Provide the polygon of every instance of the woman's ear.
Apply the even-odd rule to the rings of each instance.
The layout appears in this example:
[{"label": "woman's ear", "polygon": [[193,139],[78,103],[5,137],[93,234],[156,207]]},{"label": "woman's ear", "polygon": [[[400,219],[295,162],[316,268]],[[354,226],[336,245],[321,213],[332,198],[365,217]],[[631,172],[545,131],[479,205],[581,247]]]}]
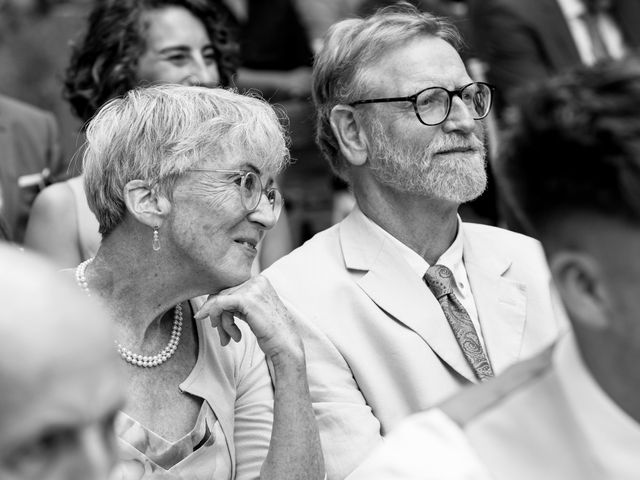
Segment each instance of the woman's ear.
[{"label": "woman's ear", "polygon": [[561,251],[553,254],[549,261],[550,268],[555,282],[567,312],[572,321],[590,329],[603,329],[607,327],[609,320],[609,309],[608,305],[609,299],[600,267],[596,259],[584,252],[574,251]]},{"label": "woman's ear", "polygon": [[355,166],[361,166],[366,163],[368,156],[366,136],[361,127],[355,115],[354,107],[340,104],[333,107],[330,116],[330,122],[332,130],[338,142],[341,151],[346,160],[351,164]]},{"label": "woman's ear", "polygon": [[158,190],[152,187],[146,182],[142,180],[132,180],[125,185],[124,190],[124,198],[127,209],[130,215],[140,222],[151,227],[161,226],[165,217],[167,216],[171,209],[171,203],[167,197],[159,193]]}]

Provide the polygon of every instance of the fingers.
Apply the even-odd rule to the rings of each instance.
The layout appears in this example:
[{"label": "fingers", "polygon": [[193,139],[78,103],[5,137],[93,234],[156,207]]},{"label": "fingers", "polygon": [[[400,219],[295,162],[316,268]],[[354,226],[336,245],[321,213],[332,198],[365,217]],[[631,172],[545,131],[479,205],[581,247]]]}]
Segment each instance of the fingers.
[{"label": "fingers", "polygon": [[[210,315],[210,320],[212,328],[217,328],[220,339],[221,346],[226,346],[232,338],[236,342],[240,341],[242,337],[242,334],[235,322],[234,314],[230,311],[223,310],[217,315]],[[205,317],[201,316],[200,319],[206,317],[206,314]],[[200,318],[197,315],[196,318]]]},{"label": "fingers", "polygon": [[218,329],[221,342],[224,346],[232,339],[237,342],[241,340],[241,332],[236,323],[239,319],[245,322],[257,339],[260,346],[266,354],[281,352],[297,346],[297,336],[288,312],[266,278],[257,276],[240,285],[225,290],[216,295],[210,296],[194,317],[199,320],[209,317],[213,327]]},{"label": "fingers", "polygon": [[241,339],[241,331],[235,323],[234,316],[231,312],[227,311],[223,311],[221,315],[222,320],[221,322],[222,328],[227,335],[232,338],[235,342],[239,342]]}]

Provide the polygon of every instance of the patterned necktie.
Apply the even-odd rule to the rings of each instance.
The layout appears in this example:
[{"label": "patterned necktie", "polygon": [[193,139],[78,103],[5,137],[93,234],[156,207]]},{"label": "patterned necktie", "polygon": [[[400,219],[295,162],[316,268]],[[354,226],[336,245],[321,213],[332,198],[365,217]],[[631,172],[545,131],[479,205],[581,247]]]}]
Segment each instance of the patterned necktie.
[{"label": "patterned necktie", "polygon": [[453,292],[453,273],[444,265],[433,265],[427,270],[424,279],[430,289],[438,300],[457,341],[474,373],[478,379],[482,381],[494,375],[490,362],[483,349],[472,321],[467,312]]}]

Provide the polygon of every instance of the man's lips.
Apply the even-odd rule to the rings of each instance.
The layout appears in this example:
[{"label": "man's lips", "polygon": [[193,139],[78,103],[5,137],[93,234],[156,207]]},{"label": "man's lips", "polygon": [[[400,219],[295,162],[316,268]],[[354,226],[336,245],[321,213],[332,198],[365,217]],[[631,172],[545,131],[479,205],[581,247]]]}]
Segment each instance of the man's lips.
[{"label": "man's lips", "polygon": [[440,154],[463,153],[470,153],[475,152],[478,150],[476,148],[472,147],[468,146],[470,147],[457,147],[438,151],[437,153]]}]

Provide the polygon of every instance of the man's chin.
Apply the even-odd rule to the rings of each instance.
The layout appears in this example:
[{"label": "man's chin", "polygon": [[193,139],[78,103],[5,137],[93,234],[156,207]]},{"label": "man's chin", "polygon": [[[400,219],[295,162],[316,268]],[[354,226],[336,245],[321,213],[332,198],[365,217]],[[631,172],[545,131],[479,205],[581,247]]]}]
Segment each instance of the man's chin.
[{"label": "man's chin", "polygon": [[456,176],[455,178],[445,179],[433,185],[432,197],[458,204],[466,203],[476,199],[486,190],[487,184],[487,178],[486,171],[483,170],[464,177]]}]

